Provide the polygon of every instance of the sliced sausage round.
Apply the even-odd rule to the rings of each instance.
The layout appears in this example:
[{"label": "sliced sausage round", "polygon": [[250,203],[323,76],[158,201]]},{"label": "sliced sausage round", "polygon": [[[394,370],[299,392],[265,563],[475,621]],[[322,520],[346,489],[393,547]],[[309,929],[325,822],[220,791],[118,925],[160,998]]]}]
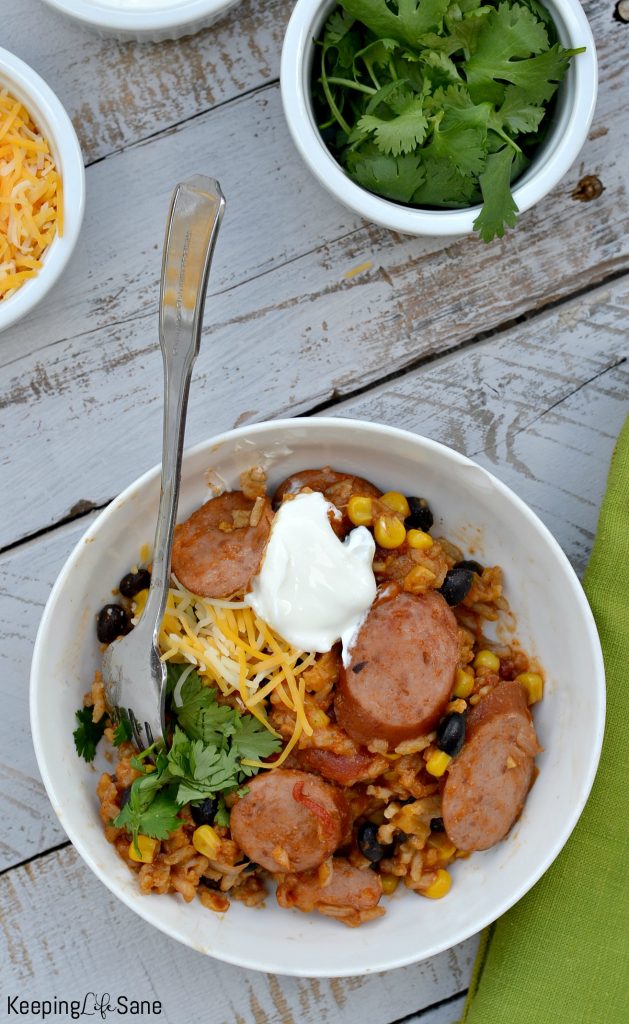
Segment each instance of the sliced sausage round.
[{"label": "sliced sausage round", "polygon": [[456,846],[465,851],[485,850],[503,839],[519,816],[534,776],[534,757],[540,750],[524,690],[518,682],[501,682],[468,714],[465,744],[461,752],[451,763],[442,795],[442,815],[447,835]]},{"label": "sliced sausage round", "polygon": [[331,522],[338,536],[344,536],[353,526],[347,515],[347,506],[351,496],[359,496],[379,498],[382,492],[370,482],[357,476],[336,471],[327,466],[320,469],[305,470],[290,476],[278,487],[273,497],[273,507],[277,509],[285,496],[298,493],[305,488],[323,493],[324,497],[342,513],[343,519]]},{"label": "sliced sausage round", "polygon": [[305,912],[316,910],[339,917],[351,925],[359,924],[366,918],[377,916],[373,914],[382,894],[382,886],[380,876],[371,870],[360,870],[341,857],[334,857],[331,863],[332,873],[326,884],[322,884],[317,872],[313,871],[300,875],[288,875],[277,888],[277,900],[281,907],[295,907]]},{"label": "sliced sausage round", "polygon": [[250,859],[272,872],[298,872],[317,867],[339,847],[347,835],[349,816],[347,804],[342,792],[317,776],[297,770],[279,768],[259,776],[246,783],[250,791],[232,808],[230,823],[232,837]]},{"label": "sliced sausage round", "polygon": [[249,520],[255,502],[237,491],[225,493],[208,501],[175,529],[172,556],[172,571],[180,582],[195,594],[213,598],[228,598],[245,591],[252,577],[258,572],[271,529],[272,513],[270,502],[266,498],[256,512],[262,512],[252,526]]},{"label": "sliced sausage round", "polygon": [[337,721],[355,741],[367,745],[376,739],[385,739],[391,748],[402,742],[428,733],[440,718],[450,697],[459,654],[457,622],[454,615],[441,595],[433,591],[420,595],[399,592],[389,599],[375,602],[367,616],[350,651],[349,665],[341,670],[335,703]]}]

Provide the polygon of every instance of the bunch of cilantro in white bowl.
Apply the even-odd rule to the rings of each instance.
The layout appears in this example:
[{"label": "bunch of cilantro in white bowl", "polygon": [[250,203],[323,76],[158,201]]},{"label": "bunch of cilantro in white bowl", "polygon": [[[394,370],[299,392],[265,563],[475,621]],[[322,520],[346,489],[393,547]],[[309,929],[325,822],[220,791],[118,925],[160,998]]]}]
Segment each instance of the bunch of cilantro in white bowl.
[{"label": "bunch of cilantro in white bowl", "polygon": [[300,151],[321,181],[350,207],[383,225],[417,234],[456,234],[474,229],[487,243],[515,225],[518,213],[547,193],[567,170],[586,138],[596,97],[596,60],[592,36],[578,0],[516,0],[345,0],[335,4],[299,0],[286,36],[282,60],[282,92],[288,123]]}]

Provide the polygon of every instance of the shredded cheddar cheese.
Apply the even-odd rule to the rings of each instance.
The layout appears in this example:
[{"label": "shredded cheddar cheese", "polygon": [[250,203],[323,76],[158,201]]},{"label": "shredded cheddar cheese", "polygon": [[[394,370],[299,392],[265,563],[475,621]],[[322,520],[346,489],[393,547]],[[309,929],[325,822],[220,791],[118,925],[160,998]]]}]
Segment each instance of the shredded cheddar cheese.
[{"label": "shredded cheddar cheese", "polygon": [[[304,671],[314,663],[315,655],[302,652],[292,647],[242,602],[198,597],[177,583],[170,588],[159,636],[162,661],[186,662],[210,685],[217,686],[225,696],[237,694],[245,710],[252,714],[273,734],[277,735],[267,718],[263,702],[274,690],[280,700],[295,716],[294,731],[277,760],[267,763],[252,761],[245,762],[258,767],[275,768],[284,762],[302,734],[312,735],[313,729],[307,718],[304,705],[305,696]],[[133,623],[137,624],[144,608],[148,590],[143,590],[135,598]],[[179,679],[178,687],[182,686],[188,672]]]},{"label": "shredded cheddar cheese", "polygon": [[9,297],[27,280],[35,276],[41,268],[43,255],[56,235],[63,235],[63,202],[61,178],[50,152],[48,143],[38,130],[26,108],[5,89],[0,89],[0,301]]}]

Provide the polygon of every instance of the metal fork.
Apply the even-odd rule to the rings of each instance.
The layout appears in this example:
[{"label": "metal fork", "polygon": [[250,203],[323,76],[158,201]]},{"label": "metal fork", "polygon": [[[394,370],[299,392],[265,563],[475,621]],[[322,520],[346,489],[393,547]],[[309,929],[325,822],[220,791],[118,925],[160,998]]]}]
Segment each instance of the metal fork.
[{"label": "metal fork", "polygon": [[225,206],[225,200],[218,181],[199,175],[177,186],[173,194],[165,237],[160,290],[159,332],[164,371],[164,406],[161,490],[154,544],[151,580],[145,608],[138,625],[126,636],[117,639],[106,649],[103,660],[103,677],[107,703],[115,718],[128,717],[136,745],[141,751],[165,734],[164,712],[167,671],[160,659],[157,640],[167,598],[173,534],[176,519],[185,424],[192,368],[199,349],[206,289],[213,252]]}]

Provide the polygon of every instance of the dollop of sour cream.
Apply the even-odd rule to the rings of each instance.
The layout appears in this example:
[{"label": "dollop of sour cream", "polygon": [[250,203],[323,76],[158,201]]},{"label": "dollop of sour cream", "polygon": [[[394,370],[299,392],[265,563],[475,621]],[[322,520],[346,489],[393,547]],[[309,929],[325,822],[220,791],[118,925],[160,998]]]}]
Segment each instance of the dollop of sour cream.
[{"label": "dollop of sour cream", "polygon": [[305,652],[326,652],[341,638],[344,649],[348,649],[376,595],[376,583],[372,566],[375,549],[374,536],[364,527],[356,527],[343,542],[334,533],[328,517],[329,510],[339,513],[319,492],[301,494],[283,503],[275,516],[260,572],[252,579],[252,589],[245,597],[245,602],[294,647]]}]

